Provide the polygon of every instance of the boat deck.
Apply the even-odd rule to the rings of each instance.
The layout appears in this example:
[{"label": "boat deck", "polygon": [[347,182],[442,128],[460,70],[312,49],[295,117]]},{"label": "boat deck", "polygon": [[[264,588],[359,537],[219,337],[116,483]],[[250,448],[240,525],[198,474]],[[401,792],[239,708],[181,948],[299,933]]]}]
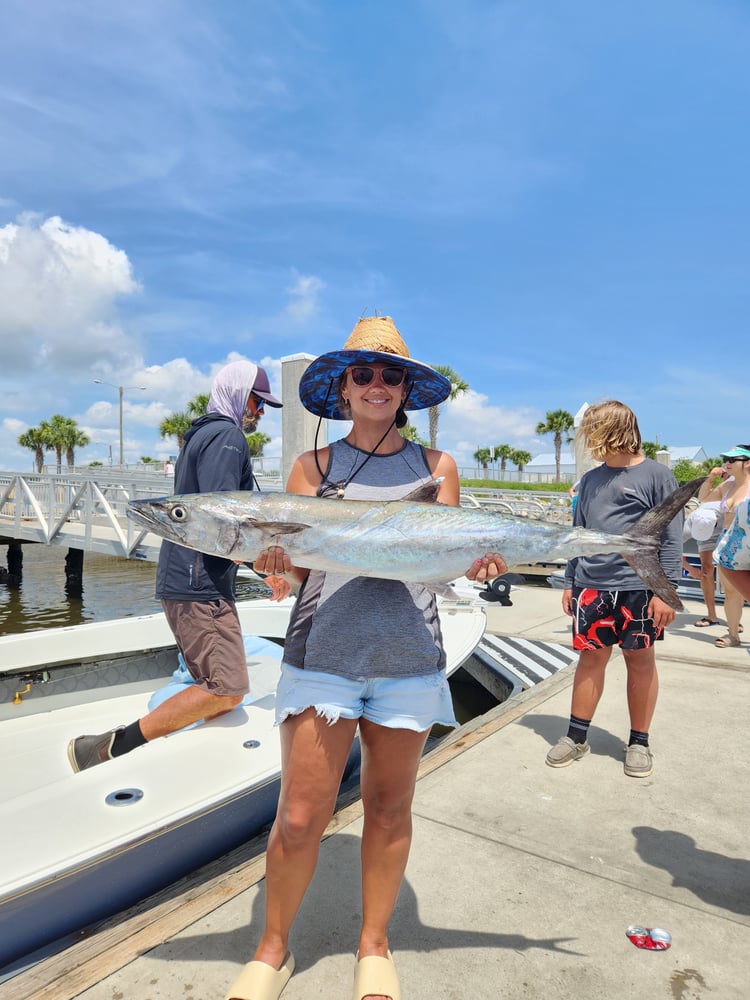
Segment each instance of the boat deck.
[{"label": "boat deck", "polygon": [[[750,935],[750,815],[743,744],[750,693],[750,648],[718,649],[713,644],[724,628],[696,629],[703,605],[691,604],[659,647],[661,690],[652,736],[656,770],[647,780],[627,779],[622,772],[622,749],[628,726],[621,656],[617,652],[591,732],[592,754],[566,769],[550,769],[543,764],[546,750],[565,731],[573,669],[564,667],[477,720],[424,759],[414,803],[414,843],[405,881],[390,930],[403,995],[411,1000],[534,997],[556,1000],[661,996],[684,1000],[746,1000]],[[95,934],[0,987],[0,999],[105,1000],[120,996],[165,1000],[179,996],[220,997],[251,952],[263,922],[263,839],[240,848],[134,910],[102,926]],[[292,934],[298,969],[284,992],[284,1000],[350,995],[358,912],[360,805],[356,799],[336,813],[322,846],[320,864]],[[560,611],[559,592],[514,587],[512,607],[488,606],[489,631],[495,635],[566,647],[569,625]],[[670,951],[650,952],[634,948],[624,932],[633,923],[668,928],[674,940]]]}]

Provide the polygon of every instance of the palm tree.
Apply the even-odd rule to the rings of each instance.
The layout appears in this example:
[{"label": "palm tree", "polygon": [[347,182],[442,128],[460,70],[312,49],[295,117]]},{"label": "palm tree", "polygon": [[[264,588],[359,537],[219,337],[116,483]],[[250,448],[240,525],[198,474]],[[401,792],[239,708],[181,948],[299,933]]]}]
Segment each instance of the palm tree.
[{"label": "palm tree", "polygon": [[69,468],[75,468],[75,449],[86,447],[90,442],[90,438],[77,425],[75,421],[71,419],[65,429],[65,437],[66,463]]},{"label": "palm tree", "polygon": [[45,451],[50,451],[53,447],[49,439],[46,428],[40,425],[39,427],[30,428],[18,437],[17,442],[21,447],[29,449],[34,452],[36,468],[38,474],[42,474],[44,463],[44,455]]},{"label": "palm tree", "polygon": [[[451,383],[451,391],[448,398],[449,401],[453,401],[460,395],[468,391],[469,387],[468,383],[457,373],[449,366],[434,365],[435,370],[447,378]],[[428,408],[430,448],[437,448],[437,438],[439,415],[439,405]]]},{"label": "palm tree", "polygon": [[429,442],[420,436],[416,427],[408,422],[405,426],[399,429],[399,432],[403,438],[421,445],[425,447],[429,447]]},{"label": "palm tree", "polygon": [[78,426],[74,419],[55,413],[48,422],[42,422],[42,426],[48,427],[49,440],[56,453],[57,471],[61,471],[63,450],[65,453],[67,466],[72,469],[75,464],[75,449],[85,447],[90,443],[90,439]]},{"label": "palm tree", "polygon": [[492,449],[485,447],[479,448],[474,452],[473,457],[477,463],[481,465],[484,470],[484,478],[488,478],[488,468],[489,464],[492,460]]},{"label": "palm tree", "polygon": [[561,449],[564,435],[567,444],[573,439],[568,433],[574,425],[574,417],[567,411],[560,409],[555,411],[547,411],[546,416],[546,421],[538,424],[536,428],[536,433],[542,435],[550,433],[554,433],[554,439],[556,474],[556,482],[560,482],[560,463]]},{"label": "palm tree", "polygon": [[210,397],[208,393],[200,393],[187,403],[186,410],[187,413],[194,418],[206,415],[208,405]]},{"label": "palm tree", "polygon": [[512,447],[508,443],[494,446],[493,451],[492,460],[496,461],[500,460],[500,479],[505,475],[507,459],[513,461],[512,457],[513,451]]},{"label": "palm tree", "polygon": [[191,425],[192,421],[191,416],[186,412],[174,413],[163,420],[159,427],[160,436],[164,438],[172,436],[177,438],[178,446],[178,450],[181,450],[184,444],[184,438]]},{"label": "palm tree", "polygon": [[657,442],[643,441],[641,445],[641,450],[646,457],[652,459],[656,459],[657,452],[661,450],[668,450],[666,445],[663,445]]},{"label": "palm tree", "polygon": [[177,438],[178,450],[182,450],[185,436],[190,427],[193,420],[206,415],[209,399],[209,393],[199,393],[186,404],[185,411],[171,414],[163,420],[159,427],[160,436],[164,438],[172,436]]},{"label": "palm tree", "polygon": [[246,437],[251,457],[262,457],[265,445],[272,440],[270,436],[260,431],[256,431],[246,435]]},{"label": "palm tree", "polygon": [[55,450],[56,456],[57,473],[61,473],[62,463],[62,452],[66,451],[66,460],[69,467],[73,467],[75,458],[74,451],[75,447],[83,447],[88,444],[90,440],[87,435],[79,429],[76,421],[60,414],[55,414],[47,421],[42,421],[40,426],[45,429],[51,446]]},{"label": "palm tree", "polygon": [[531,453],[523,450],[514,450],[509,457],[511,462],[513,462],[517,467],[519,475],[523,472],[526,465],[532,458]]}]

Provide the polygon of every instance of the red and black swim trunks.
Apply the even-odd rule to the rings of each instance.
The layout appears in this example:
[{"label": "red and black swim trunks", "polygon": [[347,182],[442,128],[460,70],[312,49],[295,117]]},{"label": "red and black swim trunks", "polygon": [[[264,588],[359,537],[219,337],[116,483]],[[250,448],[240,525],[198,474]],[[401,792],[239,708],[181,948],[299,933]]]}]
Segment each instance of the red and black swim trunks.
[{"label": "red and black swim trunks", "polygon": [[573,615],[572,624],[573,648],[577,650],[595,649],[617,645],[625,649],[647,649],[656,641],[663,638],[663,628],[654,626],[653,620],[648,615],[648,606],[653,594],[648,590],[613,591],[574,587],[572,591]]}]

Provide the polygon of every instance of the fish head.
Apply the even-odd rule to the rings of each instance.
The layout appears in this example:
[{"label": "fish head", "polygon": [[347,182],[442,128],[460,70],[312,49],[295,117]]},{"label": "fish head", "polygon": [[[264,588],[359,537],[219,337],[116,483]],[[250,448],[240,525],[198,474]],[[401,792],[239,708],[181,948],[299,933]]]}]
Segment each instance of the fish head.
[{"label": "fish head", "polygon": [[[238,543],[240,535],[241,521],[244,515],[234,504],[227,502],[230,494],[193,494],[134,500],[129,501],[127,513],[128,517],[142,527],[173,543],[193,549],[230,558]],[[212,496],[222,496],[222,503],[212,503]]]}]

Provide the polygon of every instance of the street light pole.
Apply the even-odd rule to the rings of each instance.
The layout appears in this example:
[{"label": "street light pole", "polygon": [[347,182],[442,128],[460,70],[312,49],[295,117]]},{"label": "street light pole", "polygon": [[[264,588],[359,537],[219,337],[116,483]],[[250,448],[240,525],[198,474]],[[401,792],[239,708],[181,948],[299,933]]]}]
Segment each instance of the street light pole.
[{"label": "street light pole", "polygon": [[119,398],[119,465],[122,470],[124,462],[124,450],[123,427],[123,398],[124,386],[118,386]]},{"label": "street light pole", "polygon": [[[123,395],[125,389],[137,389],[145,391],[146,387],[142,385],[136,386],[128,386],[116,385],[104,381],[100,379],[93,379],[94,384],[107,385],[118,390],[119,410],[119,466],[122,470],[124,463],[124,447],[123,424]],[[111,455],[111,446],[110,448],[110,457]]]}]

